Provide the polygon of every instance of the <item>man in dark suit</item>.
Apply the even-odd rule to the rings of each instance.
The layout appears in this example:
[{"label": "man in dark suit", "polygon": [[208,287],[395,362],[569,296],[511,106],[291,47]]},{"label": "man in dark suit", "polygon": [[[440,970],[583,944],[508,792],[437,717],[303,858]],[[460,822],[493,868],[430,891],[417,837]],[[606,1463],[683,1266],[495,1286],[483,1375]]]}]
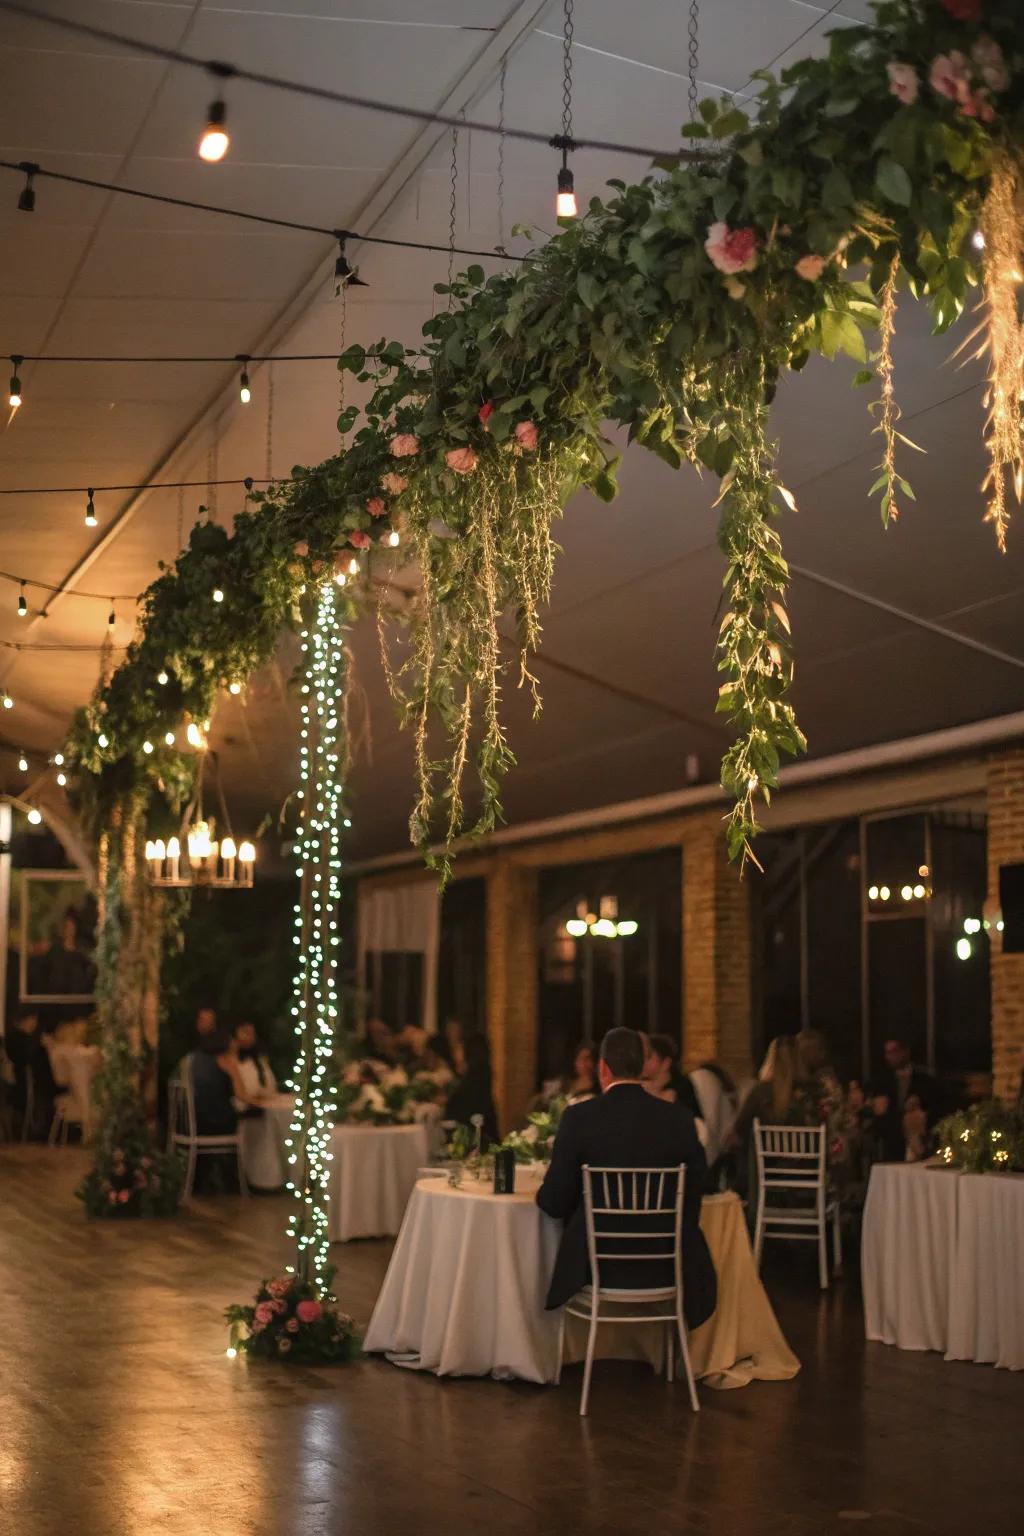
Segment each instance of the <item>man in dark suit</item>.
[{"label": "man in dark suit", "polygon": [[935,1080],[928,1071],[914,1064],[907,1043],[898,1039],[889,1039],[884,1044],[885,1069],[874,1086],[873,1108],[881,1158],[885,1161],[905,1161],[908,1157],[908,1131],[911,1121],[923,1120],[920,1130],[925,1133],[937,1114]]},{"label": "man in dark suit", "polygon": [[[556,1136],[550,1167],[537,1194],[537,1204],[547,1214],[565,1223],[546,1303],[548,1310],[562,1306],[590,1282],[583,1197],[583,1166],[635,1168],[686,1166],[682,1231],[684,1302],[688,1325],[695,1328],[715,1311],[716,1275],[699,1222],[707,1165],[690,1110],[654,1097],[643,1088],[644,1045],[638,1032],[620,1027],[606,1033],[600,1052],[599,1075],[602,1092],[598,1097],[566,1108]],[[651,1287],[673,1283],[671,1259],[653,1259],[648,1262],[602,1261],[601,1274],[605,1286]]]}]

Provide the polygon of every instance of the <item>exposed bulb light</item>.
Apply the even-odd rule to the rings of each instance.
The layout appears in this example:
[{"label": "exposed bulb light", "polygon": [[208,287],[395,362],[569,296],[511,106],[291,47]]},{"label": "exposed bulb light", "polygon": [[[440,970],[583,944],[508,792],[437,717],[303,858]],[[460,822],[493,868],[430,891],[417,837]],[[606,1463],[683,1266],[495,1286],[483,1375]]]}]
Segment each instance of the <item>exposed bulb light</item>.
[{"label": "exposed bulb light", "polygon": [[41,814],[36,808],[32,808],[27,815],[27,820],[31,825],[36,826],[40,824],[42,820]]},{"label": "exposed bulb light", "polygon": [[166,686],[169,680],[169,676],[165,669],[161,669],[156,678],[158,685],[162,686]]},{"label": "exposed bulb light", "polygon": [[576,918],[566,921],[566,929],[569,935],[574,938],[580,938],[585,936],[588,930],[588,926],[585,920],[580,918]]},{"label": "exposed bulb light", "polygon": [[913,897],[914,893],[913,888],[909,885],[904,885],[901,889],[900,893],[901,897],[904,901],[910,901]]},{"label": "exposed bulb light", "polygon": [[886,885],[884,885],[879,888],[879,899],[884,902],[889,900],[891,895],[890,888]]},{"label": "exposed bulb light", "polygon": [[19,408],[22,404],[21,382],[19,376],[19,368],[24,359],[19,355],[11,355],[12,372],[9,383],[9,406],[13,409]]},{"label": "exposed bulb light", "polygon": [[54,756],[53,761],[55,766],[60,767],[64,765],[65,760],[64,756],[61,752],[57,752]]},{"label": "exposed bulb light", "polygon": [[19,195],[17,207],[19,211],[30,213],[35,211],[36,196],[34,186],[34,176],[38,171],[39,167],[33,163],[27,162],[21,162],[20,169],[26,174],[26,182]]},{"label": "exposed bulb light", "polygon": [[100,733],[97,739],[97,743],[101,750],[105,749],[109,744],[109,739],[104,733]]},{"label": "exposed bulb light", "polygon": [[202,736],[198,726],[194,721],[188,723],[186,731],[187,742],[196,749],[202,746]]},{"label": "exposed bulb light", "polygon": [[211,595],[214,603],[222,603],[224,600],[224,591],[218,587],[214,589]]},{"label": "exposed bulb light", "polygon": [[116,613],[113,604],[108,615],[107,626],[108,624],[108,630],[113,631],[116,626]]},{"label": "exposed bulb light", "polygon": [[626,937],[635,935],[638,931],[639,923],[635,920],[626,920],[617,923],[617,935]]},{"label": "exposed bulb light", "polygon": [[56,783],[61,787],[66,786],[67,780],[66,776],[62,771],[56,775]]},{"label": "exposed bulb light", "polygon": [[251,401],[252,396],[249,376],[246,365],[250,359],[248,355],[239,354],[236,360],[243,364],[239,382],[239,396],[241,404],[246,405]]},{"label": "exposed bulb light", "polygon": [[236,680],[232,680],[229,684],[228,690],[230,694],[237,696],[242,692],[242,684]]},{"label": "exposed bulb light", "polygon": [[567,163],[563,163],[558,173],[556,203],[556,216],[560,219],[575,219],[578,215],[577,199],[575,195],[573,174]]},{"label": "exposed bulb light", "polygon": [[153,743],[146,739],[143,743],[143,751],[146,755],[150,755],[154,751]]},{"label": "exposed bulb light", "polygon": [[973,947],[970,940],[966,937],[962,937],[957,940],[955,947],[955,951],[958,959],[962,961],[967,961],[971,956],[973,952]]},{"label": "exposed bulb light", "polygon": [[352,267],[347,258],[346,251],[347,231],[334,231],[339,245],[338,254],[336,258],[334,275],[335,281],[335,296],[339,297],[344,287],[352,286],[368,286],[364,280],[359,276],[358,268]]},{"label": "exposed bulb light", "polygon": [[14,702],[12,697],[5,691],[2,697],[2,707],[6,710],[11,710],[14,706]]},{"label": "exposed bulb light", "polygon": [[878,900],[879,896],[879,889],[877,885],[871,885],[868,890],[868,896],[869,900],[874,901]]},{"label": "exposed bulb light", "polygon": [[216,163],[223,159],[230,145],[230,138],[226,129],[226,104],[222,98],[211,103],[209,110],[207,123],[198,145],[198,155],[209,163]]},{"label": "exposed bulb light", "polygon": [[27,614],[27,603],[24,588],[24,582],[21,582],[20,591],[18,600],[17,611],[19,617],[25,617]]},{"label": "exposed bulb light", "polygon": [[396,530],[392,530],[389,534],[387,540],[388,545],[393,548],[397,548],[400,543],[400,533]]},{"label": "exposed bulb light", "polygon": [[97,519],[94,504],[94,493],[91,488],[87,490],[87,503],[84,520],[86,526],[92,528],[97,526]]},{"label": "exposed bulb light", "polygon": [[246,840],[239,845],[238,852],[238,858],[241,863],[246,864],[251,864],[255,862],[256,856],[256,851],[254,845],[251,841]]},{"label": "exposed bulb light", "polygon": [[971,242],[975,249],[980,251],[985,249],[986,245],[985,236],[981,229],[977,229],[972,233]]},{"label": "exposed bulb light", "polygon": [[19,771],[23,773],[27,773],[29,768],[28,760],[23,755],[19,757],[18,764]]},{"label": "exposed bulb light", "polygon": [[167,746],[174,746],[175,742],[175,735],[173,731],[168,731],[165,735],[164,739]]}]

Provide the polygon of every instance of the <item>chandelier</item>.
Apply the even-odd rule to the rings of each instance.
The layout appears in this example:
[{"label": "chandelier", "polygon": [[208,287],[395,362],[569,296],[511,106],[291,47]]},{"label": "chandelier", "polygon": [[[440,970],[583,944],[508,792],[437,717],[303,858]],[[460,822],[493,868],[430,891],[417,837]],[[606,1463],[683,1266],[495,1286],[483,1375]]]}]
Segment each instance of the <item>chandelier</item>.
[{"label": "chandelier", "polygon": [[618,899],[613,896],[600,897],[598,914],[589,909],[586,900],[578,902],[576,916],[565,923],[565,931],[574,939],[589,936],[603,938],[631,937],[637,933],[639,926],[638,921],[630,919],[619,920]]},{"label": "chandelier", "polygon": [[146,842],[145,854],[149,881],[154,886],[178,888],[193,887],[225,889],[246,889],[254,886],[255,845],[246,839],[238,845],[230,834],[218,841],[215,836],[215,823],[201,818],[190,825],[184,836],[186,852],[182,857],[181,840],[176,836]]}]

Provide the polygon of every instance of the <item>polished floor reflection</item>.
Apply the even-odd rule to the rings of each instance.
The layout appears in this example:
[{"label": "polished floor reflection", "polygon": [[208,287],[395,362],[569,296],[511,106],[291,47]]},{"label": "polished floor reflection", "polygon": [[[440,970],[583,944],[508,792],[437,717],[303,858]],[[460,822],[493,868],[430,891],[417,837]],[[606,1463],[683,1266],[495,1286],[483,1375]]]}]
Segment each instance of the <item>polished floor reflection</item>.
[{"label": "polished floor reflection", "polygon": [[[694,1419],[681,1389],[668,1387],[639,1365],[608,1363],[597,1367],[589,1421],[577,1418],[578,1367],[558,1389],[423,1377],[371,1359],[337,1370],[248,1365],[226,1360],[221,1310],[285,1260],[281,1198],[206,1201],[174,1223],[89,1225],[70,1195],[85,1162],[76,1150],[0,1147],[0,1532],[7,1536],[439,1536],[443,1533],[624,1536],[680,1531],[699,1536],[831,1536],[859,1525],[877,1536],[1002,1536],[1018,1529],[1024,1500],[1024,1376],[864,1344],[854,1285],[821,1298],[803,1254],[768,1272],[769,1290],[804,1369],[796,1381],[702,1395],[703,1411]],[[360,1243],[336,1250],[343,1302],[365,1323],[387,1262],[389,1243]]]}]

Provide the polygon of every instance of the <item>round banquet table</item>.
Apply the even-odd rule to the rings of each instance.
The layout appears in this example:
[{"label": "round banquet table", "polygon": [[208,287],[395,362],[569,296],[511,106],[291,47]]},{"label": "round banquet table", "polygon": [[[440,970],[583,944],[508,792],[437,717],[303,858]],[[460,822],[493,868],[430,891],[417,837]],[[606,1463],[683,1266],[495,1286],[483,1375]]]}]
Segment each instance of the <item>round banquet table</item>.
[{"label": "round banquet table", "polygon": [[[364,1342],[365,1351],[386,1353],[394,1363],[446,1375],[486,1375],[547,1383],[558,1382],[563,1361],[580,1358],[575,1320],[544,1309],[544,1302],[562,1226],[543,1214],[535,1204],[536,1180],[512,1195],[493,1195],[488,1184],[467,1181],[457,1190],[435,1177],[417,1182]],[[708,1197],[701,1220],[719,1276],[719,1310],[690,1339],[695,1373],[715,1387],[740,1386],[753,1379],[788,1379],[800,1368],[786,1344],[755,1270],[741,1204],[734,1194]],[[664,1341],[663,1329],[608,1325],[599,1329],[598,1357],[641,1358],[656,1362]]]},{"label": "round banquet table", "polygon": [[101,1065],[101,1052],[98,1046],[54,1041],[48,1047],[51,1071],[58,1089],[68,1092],[71,1102],[71,1118],[80,1121],[83,1142],[90,1140],[92,1128],[92,1083]]},{"label": "round banquet table", "polygon": [[429,1128],[424,1122],[408,1125],[378,1126],[341,1123],[331,1131],[330,1150],[333,1155],[329,1191],[329,1240],[344,1241],[360,1237],[393,1236],[398,1232],[420,1168],[429,1157]]},{"label": "round banquet table", "polygon": [[249,1185],[256,1189],[270,1190],[279,1189],[287,1182],[285,1140],[288,1135],[294,1108],[294,1096],[286,1093],[275,1093],[262,1104],[262,1115],[244,1117],[240,1122],[242,1161],[246,1179]]},{"label": "round banquet table", "polygon": [[861,1259],[866,1338],[910,1350],[947,1350],[952,1286],[956,1262],[959,1189],[963,1180],[956,1170],[913,1164],[874,1164],[864,1210]]}]

